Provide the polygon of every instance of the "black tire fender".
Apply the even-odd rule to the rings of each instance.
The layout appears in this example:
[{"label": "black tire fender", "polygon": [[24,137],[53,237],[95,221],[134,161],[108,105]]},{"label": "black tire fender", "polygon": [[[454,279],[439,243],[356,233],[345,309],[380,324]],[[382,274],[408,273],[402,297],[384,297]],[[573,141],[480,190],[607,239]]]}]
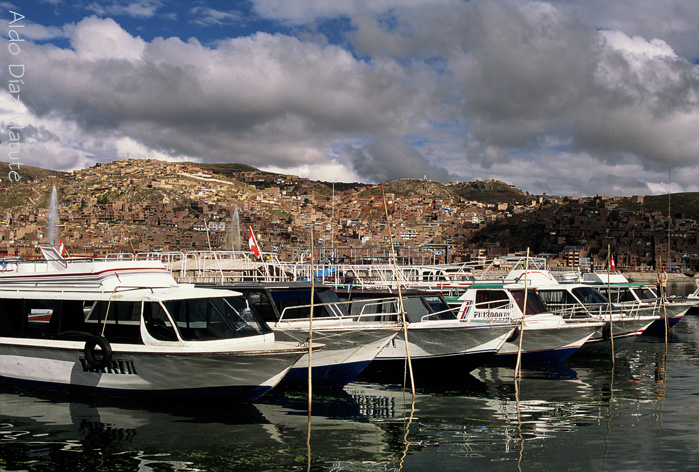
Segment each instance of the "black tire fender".
[{"label": "black tire fender", "polygon": [[506,339],[506,342],[511,343],[515,341],[519,338],[520,332],[520,328],[518,327],[516,328],[515,328],[511,335]]},{"label": "black tire fender", "polygon": [[[110,365],[112,357],[112,351],[111,346],[108,340],[101,336],[90,336],[85,343],[84,352],[87,363],[93,368],[99,370],[104,368]],[[97,348],[99,345],[99,351]]]},{"label": "black tire fender", "polygon": [[612,330],[610,322],[606,322],[603,326],[602,331],[603,340],[605,341],[609,341],[611,339],[612,335]]}]

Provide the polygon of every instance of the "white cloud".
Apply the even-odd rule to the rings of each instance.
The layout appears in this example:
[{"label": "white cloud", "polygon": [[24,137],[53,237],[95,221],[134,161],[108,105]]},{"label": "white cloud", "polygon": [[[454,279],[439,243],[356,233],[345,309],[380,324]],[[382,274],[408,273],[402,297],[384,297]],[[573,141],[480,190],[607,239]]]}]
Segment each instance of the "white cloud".
[{"label": "white cloud", "polygon": [[94,16],[83,19],[74,29],[71,33],[71,44],[80,59],[87,60],[105,61],[111,59],[123,59],[135,61],[140,59],[146,44],[140,37],[133,37],[123,29],[112,19],[100,19]]},{"label": "white cloud", "polygon": [[98,3],[94,2],[88,5],[86,9],[95,13],[101,16],[127,16],[139,18],[149,18],[154,16],[158,10],[164,4],[159,0],[144,0],[140,1],[134,1],[126,3],[116,1],[112,3],[108,2],[104,2]]}]

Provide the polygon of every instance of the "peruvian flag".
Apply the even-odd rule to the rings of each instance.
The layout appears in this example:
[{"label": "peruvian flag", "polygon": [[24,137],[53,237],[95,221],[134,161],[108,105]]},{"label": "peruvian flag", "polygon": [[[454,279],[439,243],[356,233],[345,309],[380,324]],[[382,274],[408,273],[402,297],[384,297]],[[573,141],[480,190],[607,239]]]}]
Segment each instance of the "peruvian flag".
[{"label": "peruvian flag", "polygon": [[62,239],[59,239],[59,246],[58,251],[61,256],[64,256],[67,252],[67,251],[63,242]]},{"label": "peruvian flag", "polygon": [[249,238],[248,240],[250,249],[256,257],[260,257],[260,251],[256,241],[255,236],[251,227],[249,229]]},{"label": "peruvian flag", "polygon": [[611,256],[610,261],[610,269],[611,271],[615,271],[616,269],[614,260],[613,256]]}]

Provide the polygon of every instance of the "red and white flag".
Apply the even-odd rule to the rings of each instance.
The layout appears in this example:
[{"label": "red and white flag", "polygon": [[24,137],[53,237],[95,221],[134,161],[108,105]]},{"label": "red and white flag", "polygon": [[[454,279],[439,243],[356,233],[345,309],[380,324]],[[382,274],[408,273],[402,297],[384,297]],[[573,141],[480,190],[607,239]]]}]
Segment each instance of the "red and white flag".
[{"label": "red and white flag", "polygon": [[61,256],[64,256],[67,252],[67,251],[63,242],[62,239],[59,239],[59,246],[58,251]]},{"label": "red and white flag", "polygon": [[616,270],[614,259],[612,255],[610,259],[610,264],[609,264],[611,272]]},{"label": "red and white flag", "polygon": [[250,249],[256,257],[260,257],[260,251],[255,238],[252,228],[249,228],[249,241],[248,239]]}]

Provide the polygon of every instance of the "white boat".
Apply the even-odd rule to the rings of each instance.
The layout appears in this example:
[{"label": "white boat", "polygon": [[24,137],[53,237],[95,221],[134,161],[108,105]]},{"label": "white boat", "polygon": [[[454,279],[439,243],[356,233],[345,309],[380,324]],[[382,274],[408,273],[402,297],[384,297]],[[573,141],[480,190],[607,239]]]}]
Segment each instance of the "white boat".
[{"label": "white boat", "polygon": [[541,270],[514,270],[507,276],[507,280],[522,283],[526,275],[528,286],[532,287],[550,311],[570,322],[579,322],[600,321],[604,323],[578,351],[575,356],[611,354],[613,342],[615,352],[627,347],[654,322],[660,318],[655,307],[635,307],[633,311],[625,312],[614,308],[607,298],[595,288],[579,283],[558,283],[549,271]]},{"label": "white boat", "polygon": [[520,327],[505,343],[489,364],[514,365],[521,346],[521,362],[529,363],[562,362],[583,346],[604,323],[594,320],[585,323],[581,322],[572,323],[548,311],[533,289],[527,289],[526,298],[526,315],[524,314],[525,298],[524,288],[515,288],[515,283],[508,286],[500,284],[472,284],[459,299],[461,303],[458,314],[459,318],[465,323],[514,323]]},{"label": "white boat", "polygon": [[[398,334],[376,357],[370,368],[402,372],[408,351],[414,368],[425,374],[443,375],[443,368],[453,368],[465,373],[483,365],[497,353],[516,327],[510,323],[462,323],[440,294],[413,290],[402,293],[407,322],[407,350],[404,333]],[[396,320],[400,311],[396,294],[378,290],[350,290],[345,292],[338,291],[341,298],[351,298],[350,315],[385,320]]]},{"label": "white boat", "polygon": [[47,261],[6,263],[0,275],[0,377],[20,382],[113,393],[146,394],[210,394],[238,400],[253,400],[272,389],[307,350],[294,343],[276,341],[273,332],[238,292],[206,289],[177,284],[162,264],[155,261],[78,261],[64,260],[46,249]]},{"label": "white boat", "polygon": [[647,283],[629,282],[623,274],[616,272],[608,274],[602,273],[594,273],[584,274],[582,282],[595,288],[605,295],[617,309],[627,312],[632,312],[638,307],[655,309],[659,316],[642,334],[647,335],[663,335],[665,331],[665,324],[670,329],[683,318],[696,302],[667,297],[663,298],[659,297],[654,286]]},{"label": "white boat", "polygon": [[[313,320],[311,324],[311,282],[242,282],[240,283],[212,285],[221,288],[228,287],[243,294],[251,305],[270,326],[279,340],[304,343],[308,340],[311,329],[314,341],[324,345],[324,349],[311,355],[312,385],[323,387],[342,387],[358,376],[399,332],[400,326],[396,322],[382,321],[366,321],[349,316],[345,306],[330,287],[317,283],[314,288]],[[296,363],[282,381],[285,386],[304,386],[308,384],[308,354],[304,354]]]}]

